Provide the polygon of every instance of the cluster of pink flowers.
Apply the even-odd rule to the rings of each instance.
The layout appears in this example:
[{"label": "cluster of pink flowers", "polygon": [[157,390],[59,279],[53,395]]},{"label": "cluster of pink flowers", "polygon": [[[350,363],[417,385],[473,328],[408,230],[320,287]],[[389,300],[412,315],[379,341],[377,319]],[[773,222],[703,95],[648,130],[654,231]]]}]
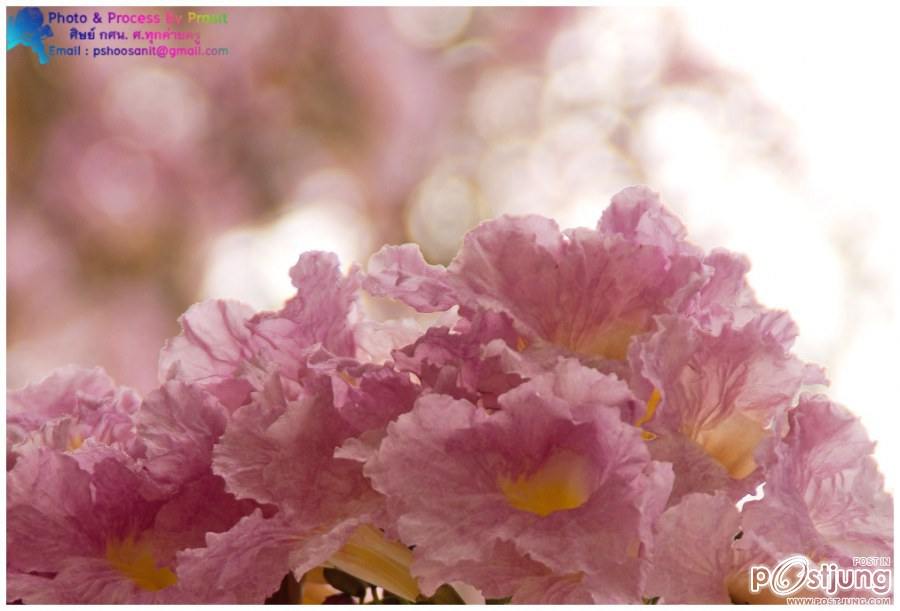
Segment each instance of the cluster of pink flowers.
[{"label": "cluster of pink flowers", "polygon": [[[825,384],[824,372],[790,353],[796,330],[789,316],[759,305],[746,281],[747,259],[720,249],[707,253],[687,242],[683,225],[646,188],[630,187],[616,196],[595,229],[560,230],[551,219],[509,216],[481,224],[467,235],[458,255],[447,268],[426,264],[416,245],[386,246],[367,265],[342,274],[336,256],[318,252],[303,254],[290,274],[298,293],[279,311],[256,313],[238,302],[206,301],[191,307],[181,319],[182,333],[165,344],[160,357],[160,386],[142,399],[98,370],[65,368],[8,396],[8,600],[42,603],[206,602],[261,603],[292,573],[297,579],[329,566],[407,599],[430,595],[446,583],[471,597],[533,603],[705,603],[755,600],[747,585],[747,567],[796,554],[844,565],[857,556],[892,557],[892,503],[872,455],[872,444],[857,419],[823,395],[804,392],[804,386]],[[375,320],[363,315],[363,295],[397,301],[421,313],[438,313],[424,330],[406,320]],[[764,482],[763,496],[736,506]]]}]

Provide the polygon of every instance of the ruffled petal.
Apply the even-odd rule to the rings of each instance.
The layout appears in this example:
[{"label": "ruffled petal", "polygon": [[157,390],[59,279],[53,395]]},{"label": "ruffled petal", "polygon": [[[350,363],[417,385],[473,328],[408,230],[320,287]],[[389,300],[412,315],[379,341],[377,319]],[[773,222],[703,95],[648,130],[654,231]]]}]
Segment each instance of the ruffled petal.
[{"label": "ruffled petal", "polygon": [[697,320],[714,333],[718,333],[723,325],[728,325],[738,328],[767,310],[757,302],[754,293],[747,280],[750,263],[746,257],[720,249],[714,249],[703,260],[704,265],[709,271],[708,278],[693,301],[685,309],[685,313]]},{"label": "ruffled petal", "polygon": [[308,387],[302,388],[297,399],[287,399],[275,392],[259,395],[257,399],[235,412],[224,434],[214,450],[214,471],[225,479],[229,490],[237,496],[276,506],[281,511],[298,520],[299,528],[325,533],[333,525],[349,517],[366,516],[377,510],[379,499],[362,475],[362,467],[357,461],[334,457],[335,450],[358,431],[336,411],[329,379],[314,379]]},{"label": "ruffled petal", "polygon": [[[501,599],[511,598],[511,604],[592,604],[594,599],[579,573],[560,575],[523,553],[511,542],[499,541],[492,546],[490,563],[485,563],[482,558],[460,559],[454,564],[453,571],[460,574],[476,575],[481,585],[479,589],[486,598]],[[416,557],[412,568],[419,574],[439,573],[448,570],[442,563],[434,564],[426,557],[421,555]]]},{"label": "ruffled petal", "polygon": [[8,467],[12,467],[19,455],[36,448],[46,447],[73,454],[88,440],[110,446],[136,457],[143,453],[143,442],[136,434],[132,418],[140,403],[140,398],[136,392],[126,387],[119,387],[101,368],[85,369],[70,366],[58,369],[39,382],[8,393],[7,410],[7,441]]},{"label": "ruffled petal", "polygon": [[414,244],[405,244],[400,246],[385,246],[370,258],[363,286],[371,295],[396,299],[421,312],[437,312],[449,309],[458,303],[444,267],[429,265],[424,259],[418,246]]},{"label": "ruffled petal", "polygon": [[733,545],[735,538],[740,532],[740,515],[733,501],[725,495],[710,495],[695,493],[683,497],[679,503],[666,510],[655,525],[656,532],[652,555],[652,569],[646,586],[647,598],[661,596],[661,602],[671,604],[729,604],[728,582],[737,569]]},{"label": "ruffled petal", "polygon": [[873,445],[857,417],[820,395],[803,397],[798,407],[789,413],[789,431],[786,437],[761,449],[759,457],[766,471],[767,479],[763,500],[748,502],[742,510],[745,534],[740,546],[754,549],[777,561],[792,553],[802,553],[809,557],[845,563],[855,556],[890,557],[893,549],[893,503],[890,495],[885,492],[883,479],[872,456]]},{"label": "ruffled petal", "polygon": [[673,461],[683,460],[685,464],[675,465],[675,471],[691,479],[676,483],[678,495],[690,492],[713,492],[709,485],[719,479],[714,470],[705,465],[695,472],[694,465],[700,465],[694,444],[723,467],[731,478],[743,482],[736,494],[751,492],[759,482],[754,452],[761,442],[772,434],[772,424],[782,418],[803,385],[823,381],[820,370],[804,363],[789,353],[791,322],[780,313],[764,313],[738,329],[726,325],[716,334],[704,328],[693,318],[668,316],[657,318],[658,331],[643,338],[633,346],[630,360],[633,369],[644,382],[633,385],[645,392],[652,389],[643,426],[659,437],[683,437],[687,439],[666,441],[655,454]]},{"label": "ruffled petal", "polygon": [[[449,579],[466,582],[481,590],[499,588],[496,583],[483,580],[480,568],[487,571],[499,542],[513,543],[521,557],[527,556],[561,578],[582,572],[584,586],[599,600],[610,602],[639,601],[643,570],[639,550],[650,523],[661,512],[671,487],[671,471],[651,461],[637,429],[620,420],[621,406],[604,402],[621,400],[628,394],[618,381],[571,362],[563,362],[555,372],[525,383],[500,397],[500,409],[490,413],[465,401],[437,395],[421,397],[413,410],[388,427],[388,435],[365,470],[376,488],[387,496],[389,513],[396,519],[402,542],[415,546],[415,572],[426,593]],[[586,391],[577,381],[578,377],[593,377],[596,394]],[[518,582],[505,583],[507,593],[517,590]],[[599,389],[603,379],[610,388]]]},{"label": "ruffled petal", "polygon": [[254,387],[251,381],[241,375],[254,366],[256,350],[248,323],[254,313],[250,307],[235,301],[209,300],[192,305],[179,319],[182,330],[180,335],[167,341],[160,354],[159,369],[161,383],[173,379],[203,387],[216,396],[227,406],[234,408],[245,403]]},{"label": "ruffled petal", "polygon": [[354,266],[346,277],[342,275],[337,257],[331,253],[314,251],[302,254],[297,263],[291,270],[291,279],[298,292],[285,305],[283,309],[277,312],[257,314],[248,324],[257,338],[258,353],[268,361],[280,364],[285,374],[291,375],[296,364],[311,347],[320,345],[333,354],[354,357],[356,349],[354,333],[357,293],[360,283],[359,272]]},{"label": "ruffled petal", "polygon": [[295,531],[279,516],[267,520],[259,509],[242,519],[228,532],[207,534],[204,546],[179,552],[177,562],[177,572],[188,600],[211,604],[259,604],[277,590],[282,579],[293,567],[292,552],[299,547]]},{"label": "ruffled petal", "polygon": [[190,599],[208,603],[257,604],[276,591],[284,575],[292,571],[298,580],[312,568],[324,564],[340,550],[361,524],[353,518],[333,524],[329,529],[311,529],[279,513],[268,519],[258,510],[244,518],[228,531],[220,534],[208,533],[205,547],[183,551],[178,554],[177,570]]},{"label": "ruffled petal", "polygon": [[46,449],[40,449],[22,457],[7,475],[7,568],[25,572],[56,573],[62,569],[67,558],[94,554],[100,551],[99,533],[102,528],[94,514],[90,487],[91,475],[80,468],[76,460],[59,452]]},{"label": "ruffled petal", "polygon": [[224,432],[228,416],[226,410],[213,395],[207,393],[199,388],[172,380],[148,395],[137,417],[138,430],[147,445],[146,468],[159,483],[171,490],[186,482],[210,472],[213,446]]},{"label": "ruffled petal", "polygon": [[651,329],[653,315],[670,311],[685,299],[701,275],[700,259],[685,259],[674,262],[662,248],[629,242],[620,235],[606,235],[584,228],[562,233],[554,222],[540,217],[504,217],[481,225],[467,235],[462,249],[448,269],[468,293],[468,299],[482,307],[506,312],[512,316],[530,342],[542,342],[589,359],[619,361],[624,360],[631,337]]},{"label": "ruffled petal", "polygon": [[360,433],[383,428],[398,415],[410,410],[421,391],[421,386],[413,381],[408,373],[398,371],[392,366],[361,363],[351,359],[337,359],[321,355],[323,359],[310,358],[302,374],[306,385],[330,386],[331,401],[339,417],[354,430]]},{"label": "ruffled petal", "polygon": [[227,530],[254,507],[248,502],[240,503],[224,490],[223,482],[210,474],[184,484],[168,497],[162,496],[137,463],[125,455],[112,456],[104,452],[86,471],[74,457],[44,447],[21,458],[8,476],[7,574],[14,586],[8,594],[29,603],[73,603],[84,604],[190,602],[182,588],[185,584],[176,572],[175,554],[188,546],[202,546],[207,533]]},{"label": "ruffled petal", "polygon": [[598,225],[598,231],[609,234],[618,234],[633,243],[656,246],[671,254],[681,253],[691,255],[700,255],[700,249],[686,242],[687,230],[678,218],[663,207],[658,194],[644,186],[633,186],[624,189],[613,197],[610,205],[603,213]]},{"label": "ruffled petal", "polygon": [[471,320],[462,320],[452,329],[445,327],[432,327],[412,344],[393,353],[394,364],[398,369],[414,374],[426,390],[459,398],[465,398],[486,407],[496,408],[498,396],[523,381],[524,377],[506,367],[505,355],[499,353],[497,346],[487,347],[495,341],[511,350],[520,351],[526,347],[525,341],[515,330],[510,318],[504,314],[487,311],[479,311],[471,314]]},{"label": "ruffled petal", "polygon": [[226,491],[224,481],[210,472],[193,480],[187,485],[183,486],[163,503],[155,514],[153,523],[154,541],[154,548],[159,558],[167,563],[174,561],[176,552],[183,549],[204,547],[207,533],[221,533],[229,530],[242,518],[252,512],[257,506],[254,502],[247,500],[237,501],[234,496]]}]

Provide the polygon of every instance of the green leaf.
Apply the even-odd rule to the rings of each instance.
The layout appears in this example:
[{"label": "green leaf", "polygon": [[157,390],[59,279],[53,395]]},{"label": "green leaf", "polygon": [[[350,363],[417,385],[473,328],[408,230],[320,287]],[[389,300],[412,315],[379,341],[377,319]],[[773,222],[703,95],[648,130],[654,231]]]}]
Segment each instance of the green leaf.
[{"label": "green leaf", "polygon": [[659,596],[656,596],[652,597],[642,597],[643,604],[648,605],[656,605],[658,602],[660,597]]},{"label": "green leaf", "polygon": [[502,598],[486,599],[485,603],[490,605],[493,604],[501,605],[502,604],[511,604],[511,596]]}]

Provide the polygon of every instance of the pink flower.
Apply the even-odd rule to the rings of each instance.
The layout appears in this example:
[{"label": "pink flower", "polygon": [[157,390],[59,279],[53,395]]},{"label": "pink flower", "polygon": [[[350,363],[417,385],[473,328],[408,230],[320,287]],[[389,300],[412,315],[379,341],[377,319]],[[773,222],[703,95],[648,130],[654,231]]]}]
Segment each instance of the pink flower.
[{"label": "pink flower", "polygon": [[181,334],[168,340],[160,353],[159,364],[160,381],[177,380],[199,386],[218,397],[223,404],[235,409],[249,400],[249,394],[256,386],[254,373],[259,366],[255,361],[256,350],[250,329],[247,324],[254,314],[249,306],[233,301],[209,300],[192,305],[179,319],[182,330]]},{"label": "pink flower", "polygon": [[369,260],[367,273],[363,281],[364,288],[372,295],[390,297],[397,299],[421,312],[429,312],[444,311],[458,304],[457,300],[444,268],[427,264],[424,259],[418,246],[412,243],[399,246],[385,246]]},{"label": "pink flower", "polygon": [[772,435],[772,425],[784,416],[802,385],[826,381],[819,369],[805,364],[787,351],[793,338],[793,324],[785,314],[772,312],[760,315],[741,327],[722,326],[715,334],[691,318],[668,316],[656,319],[660,330],[637,339],[632,345],[630,361],[635,377],[631,384],[647,402],[647,413],[638,421],[648,432],[648,444],[655,459],[672,462],[676,477],[671,503],[690,492],[728,491],[736,499],[752,491],[761,479],[753,454],[761,442]]},{"label": "pink flower", "polygon": [[521,351],[527,346],[515,330],[510,318],[504,314],[485,310],[475,312],[470,316],[471,320],[461,319],[453,329],[441,326],[428,329],[416,342],[392,353],[396,369],[414,374],[423,386],[433,392],[467,400],[485,407],[496,407],[498,396],[522,382],[525,376],[515,365],[508,364],[507,353],[511,350]]},{"label": "pink flower", "polygon": [[462,313],[473,308],[493,309],[510,315],[527,344],[554,346],[561,354],[575,354],[589,361],[624,361],[631,337],[651,330],[654,315],[677,311],[705,280],[697,249],[682,242],[684,232],[679,222],[661,207],[654,193],[635,187],[620,194],[596,230],[576,229],[561,232],[554,221],[537,216],[509,217],[483,223],[467,234],[462,249],[446,270],[425,264],[415,246],[385,247],[371,259],[364,287],[374,294],[394,297],[422,311],[438,311],[459,303]]},{"label": "pink flower", "polygon": [[205,546],[182,551],[178,554],[179,574],[183,575],[188,599],[207,602],[216,601],[233,604],[259,604],[278,589],[279,584],[292,567],[301,565],[309,550],[303,546],[304,540],[282,515],[268,518],[258,509],[244,517],[227,532],[207,534]]},{"label": "pink flower", "polygon": [[654,526],[655,534],[652,555],[652,567],[645,589],[647,598],[660,597],[660,602],[670,604],[730,604],[729,582],[735,577],[738,567],[733,545],[736,537],[740,534],[740,514],[732,500],[722,493],[714,495],[692,493],[682,497],[679,503],[667,509]]},{"label": "pink flower", "polygon": [[[702,326],[716,333],[720,330],[722,325],[729,324],[737,328],[742,326],[767,310],[757,302],[753,291],[746,279],[746,275],[750,268],[750,264],[746,257],[720,249],[714,249],[702,260],[709,275],[708,280],[686,306],[684,312],[700,322]],[[796,334],[793,325],[789,323],[790,330]]]},{"label": "pink flower", "polygon": [[872,456],[873,445],[858,419],[822,395],[801,397],[800,405],[789,413],[789,430],[783,439],[770,441],[758,452],[758,458],[767,473],[763,499],[746,503],[741,514],[745,533],[739,545],[775,562],[791,554],[803,554],[810,558],[849,564],[854,556],[891,557],[893,549],[893,501],[884,490],[883,479]]},{"label": "pink flower", "polygon": [[349,358],[335,358],[326,352],[320,351],[310,355],[306,363],[299,368],[301,384],[307,388],[312,385],[330,392],[331,402],[336,411],[345,422],[351,425],[354,431],[361,432],[384,429],[391,420],[411,409],[421,390],[421,385],[413,380],[409,374],[398,370],[389,364],[382,365],[362,362]]},{"label": "pink flower", "polygon": [[656,193],[644,186],[634,186],[622,190],[613,197],[611,204],[603,213],[597,227],[603,233],[620,235],[630,242],[650,246],[655,246],[672,255],[677,254],[696,256],[703,254],[700,249],[686,241],[687,231],[680,220],[663,207]]},{"label": "pink flower", "polygon": [[142,466],[158,486],[169,490],[176,489],[186,482],[211,474],[212,448],[224,431],[228,418],[228,413],[215,397],[196,387],[189,386],[176,380],[165,384],[148,395],[135,417],[138,433],[146,445],[146,458],[142,461]]},{"label": "pink flower", "polygon": [[38,447],[50,447],[86,460],[97,453],[81,453],[81,449],[86,446],[102,445],[138,458],[143,452],[143,440],[136,434],[132,417],[140,404],[140,398],[134,390],[117,386],[101,368],[81,369],[74,367],[65,367],[55,371],[42,381],[8,393],[7,412],[7,454],[8,468],[12,468],[20,455]]},{"label": "pink flower", "polygon": [[190,602],[178,573],[176,551],[204,545],[205,533],[228,530],[251,506],[237,501],[224,491],[221,480],[208,476],[196,479],[165,498],[144,494],[154,486],[135,464],[104,457],[94,463],[92,471],[83,470],[75,459],[54,449],[41,448],[20,458],[7,477],[7,556],[8,600],[22,599],[25,603],[135,603]]},{"label": "pink flower", "polygon": [[358,271],[354,265],[346,277],[341,274],[338,260],[335,254],[315,251],[302,254],[290,272],[292,283],[299,290],[279,312],[258,314],[248,324],[257,339],[258,353],[269,361],[281,364],[289,378],[293,374],[292,369],[311,346],[320,346],[335,355],[352,357],[356,355],[355,324],[359,318],[356,308],[357,291],[359,287]]},{"label": "pink flower", "polygon": [[[821,396],[798,395],[806,385],[826,383],[823,372],[790,353],[797,329],[787,315],[759,305],[746,280],[748,260],[721,250],[707,255],[686,241],[686,230],[649,189],[634,187],[617,195],[595,229],[560,231],[554,222],[536,216],[500,218],[474,229],[448,268],[427,265],[416,246],[387,247],[371,259],[368,273],[342,273],[333,254],[305,253],[290,272],[298,293],[278,311],[257,313],[237,302],[209,301],[193,306],[181,319],[182,333],[168,342],[160,355],[160,386],[141,401],[133,391],[117,387],[101,370],[62,369],[39,383],[8,394],[8,599],[34,603],[187,602],[259,603],[272,594],[289,571],[296,579],[328,565],[410,601],[452,585],[470,600],[501,598],[530,603],[747,602],[748,567],[798,553],[846,564],[855,556],[891,556],[893,508],[859,420]],[[428,312],[447,311],[435,322],[367,319],[358,302],[360,288]],[[737,509],[735,502],[763,482],[763,497]]]},{"label": "pink flower", "polygon": [[[217,566],[217,561],[232,562],[236,549],[247,562],[216,576],[213,583],[216,590],[240,602],[257,602],[271,592],[286,572],[293,571],[298,579],[307,571],[325,562],[343,547],[358,528],[381,521],[383,501],[362,474],[362,465],[356,460],[334,456],[337,448],[347,440],[363,431],[343,416],[337,405],[349,413],[360,408],[352,381],[343,383],[341,375],[352,375],[341,369],[325,372],[309,367],[299,385],[286,388],[277,374],[269,379],[264,391],[235,412],[224,435],[214,450],[214,470],[224,478],[228,489],[239,498],[247,498],[272,508],[278,512],[268,518],[259,513],[249,517],[237,529],[210,539],[210,549],[191,553],[194,570],[209,577],[209,566]],[[393,393],[398,388],[371,371],[362,374],[360,386],[372,384]],[[338,402],[334,388],[338,381],[350,387]],[[260,589],[249,589],[248,582],[259,584]],[[253,559],[262,556],[268,559],[257,564]]]},{"label": "pink flower", "polygon": [[346,278],[341,275],[336,256],[330,253],[310,252],[302,255],[291,271],[291,278],[299,292],[279,311],[254,314],[250,308],[237,302],[209,301],[194,305],[181,319],[182,333],[166,343],[160,357],[161,381],[175,379],[205,388],[231,409],[247,403],[253,390],[260,390],[270,370],[278,367],[286,377],[293,378],[308,352],[322,348],[335,355],[351,357],[355,355],[356,292],[358,287],[357,272],[353,269]]},{"label": "pink flower", "polygon": [[[642,548],[650,537],[650,525],[663,508],[672,483],[669,467],[651,460],[638,430],[620,420],[620,410],[633,399],[623,383],[570,361],[561,361],[555,371],[536,378],[501,395],[497,412],[484,411],[467,401],[433,394],[419,400],[412,412],[399,417],[364,472],[385,497],[403,542],[414,547],[413,571],[426,593],[447,581],[462,581],[481,589],[486,597],[523,596],[538,582],[573,592],[573,600],[585,601],[588,592],[596,601],[613,602],[639,601],[645,562]],[[499,555],[510,557],[512,566],[504,578],[491,568]]]}]

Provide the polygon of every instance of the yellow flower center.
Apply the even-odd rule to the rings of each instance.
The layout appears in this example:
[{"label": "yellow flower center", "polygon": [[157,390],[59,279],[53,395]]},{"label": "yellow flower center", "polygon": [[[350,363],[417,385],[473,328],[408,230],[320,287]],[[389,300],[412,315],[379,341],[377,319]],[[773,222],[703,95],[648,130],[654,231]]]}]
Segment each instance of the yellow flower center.
[{"label": "yellow flower center", "polygon": [[[661,394],[658,389],[654,389],[647,403],[645,413],[636,421],[634,425],[640,428],[654,417],[656,410],[661,400]],[[654,433],[647,431],[642,431],[642,438],[649,441],[657,438]]]},{"label": "yellow flower center", "polygon": [[626,359],[631,338],[635,335],[644,332],[647,323],[636,316],[630,316],[605,322],[595,327],[587,328],[581,328],[574,322],[557,328],[550,339],[552,343],[565,347],[574,352],[585,355],[621,361]]},{"label": "yellow flower center", "polygon": [[563,450],[553,454],[536,472],[520,475],[515,479],[503,475],[498,478],[498,484],[508,503],[515,508],[545,517],[555,512],[577,508],[583,505],[591,495],[591,471],[587,458],[568,450]]},{"label": "yellow flower center", "polygon": [[743,479],[755,470],[757,466],[753,457],[754,451],[762,439],[768,435],[766,429],[758,422],[743,414],[735,413],[713,427],[697,431],[692,437],[704,450],[711,457],[724,467],[730,476],[735,479]]},{"label": "yellow flower center", "polygon": [[[683,426],[682,432],[701,447],[705,453],[721,465],[733,479],[742,479],[757,469],[753,454],[760,441],[768,434],[762,424],[744,414],[736,413],[712,426],[702,427]],[[661,400],[661,395],[658,389],[654,389],[647,403],[645,413],[634,423],[636,427],[641,427],[652,419]],[[642,434],[644,440],[652,441],[657,435],[645,430]]]},{"label": "yellow flower center", "polygon": [[178,581],[176,576],[168,567],[157,567],[148,545],[144,543],[136,542],[133,536],[129,536],[122,540],[112,540],[107,543],[106,552],[106,558],[113,568],[127,577],[139,587],[148,591],[157,591],[173,585]]},{"label": "yellow flower center", "polygon": [[345,371],[341,370],[342,371],[338,371],[338,377],[351,386],[358,386],[359,380],[351,375]]},{"label": "yellow flower center", "polygon": [[84,441],[83,437],[80,433],[76,432],[69,439],[67,445],[67,451],[74,451],[78,449],[83,445]]}]

